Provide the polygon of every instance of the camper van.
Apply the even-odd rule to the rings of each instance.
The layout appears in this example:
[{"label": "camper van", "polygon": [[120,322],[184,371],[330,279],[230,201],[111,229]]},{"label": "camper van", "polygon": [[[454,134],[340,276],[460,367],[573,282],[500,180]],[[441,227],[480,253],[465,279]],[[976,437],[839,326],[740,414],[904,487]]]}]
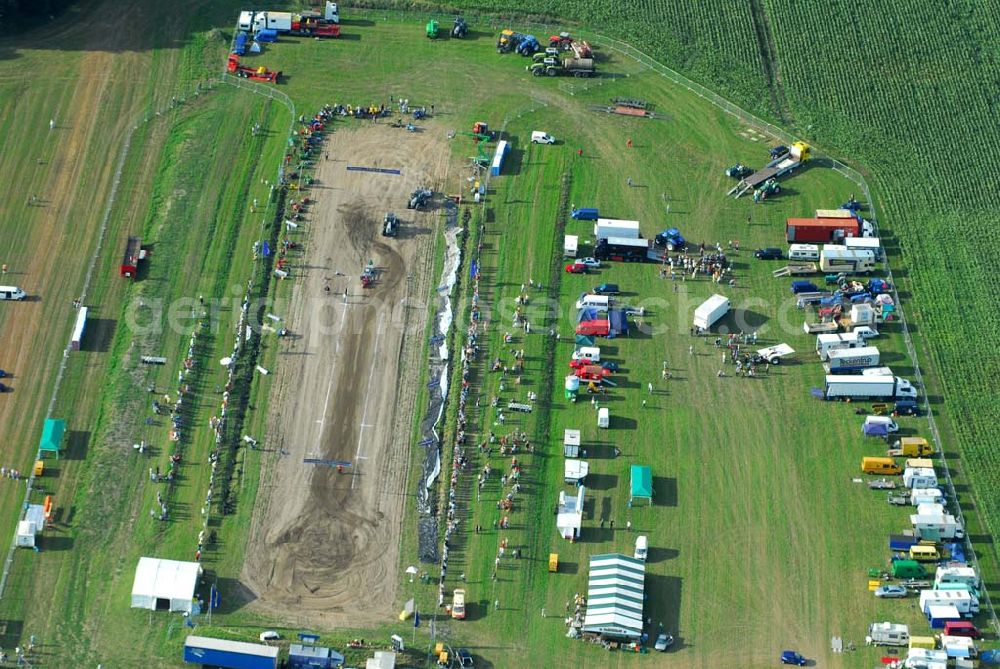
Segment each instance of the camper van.
[{"label": "camper van", "polygon": [[24,300],[27,296],[23,290],[14,286],[0,286],[0,300]]},{"label": "camper van", "polygon": [[584,346],[577,349],[572,355],[572,360],[577,361],[581,361],[587,363],[599,363],[601,359],[599,347],[588,347]]},{"label": "camper van", "polygon": [[819,260],[820,254],[820,250],[818,245],[810,244],[791,244],[789,247],[788,260],[805,261],[814,261]]},{"label": "camper van", "polygon": [[908,646],[910,637],[908,626],[904,624],[896,624],[889,622],[882,622],[878,623],[872,623],[869,628],[868,635],[874,645],[899,646]]}]

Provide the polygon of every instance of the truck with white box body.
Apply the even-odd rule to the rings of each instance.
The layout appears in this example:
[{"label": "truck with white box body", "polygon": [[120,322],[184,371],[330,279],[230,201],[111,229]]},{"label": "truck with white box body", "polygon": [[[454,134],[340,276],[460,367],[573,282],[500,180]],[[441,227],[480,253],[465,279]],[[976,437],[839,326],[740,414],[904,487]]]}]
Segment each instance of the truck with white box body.
[{"label": "truck with white box body", "polygon": [[828,352],[825,368],[829,374],[850,374],[859,372],[864,369],[878,366],[880,362],[880,353],[878,348],[873,346],[863,346],[856,348],[833,349]]},{"label": "truck with white box body", "polygon": [[594,225],[594,235],[597,240],[612,238],[637,239],[641,237],[640,230],[640,226],[638,221],[614,219],[598,218]]},{"label": "truck with white box body", "polygon": [[849,237],[844,239],[843,245],[849,249],[854,250],[866,250],[871,251],[876,261],[881,261],[882,257],[882,249],[879,238],[869,237]]},{"label": "truck with white box body", "polygon": [[[922,539],[941,540],[962,540],[965,536],[964,527],[952,514],[932,515],[919,513],[910,515],[910,521],[913,528]],[[918,509],[926,505],[919,505]],[[935,504],[929,506],[940,506]]]},{"label": "truck with white box body", "polygon": [[980,604],[978,598],[967,590],[923,590],[920,594],[920,610],[926,614],[929,606],[954,606],[963,615],[974,615],[980,613]]},{"label": "truck with white box body", "polygon": [[860,348],[866,346],[869,338],[877,336],[877,332],[870,328],[860,327],[850,332],[844,333],[826,333],[817,335],[816,344],[816,352],[822,361],[826,361],[831,351],[843,349]]},{"label": "truck with white box body", "polygon": [[699,306],[694,312],[693,325],[702,330],[708,330],[729,312],[730,308],[730,302],[728,297],[718,294],[714,294]]},{"label": "truck with white box body", "polygon": [[819,392],[822,399],[831,400],[862,400],[867,399],[878,400],[913,399],[917,397],[917,390],[909,381],[900,377],[867,375],[825,375],[825,388]]}]

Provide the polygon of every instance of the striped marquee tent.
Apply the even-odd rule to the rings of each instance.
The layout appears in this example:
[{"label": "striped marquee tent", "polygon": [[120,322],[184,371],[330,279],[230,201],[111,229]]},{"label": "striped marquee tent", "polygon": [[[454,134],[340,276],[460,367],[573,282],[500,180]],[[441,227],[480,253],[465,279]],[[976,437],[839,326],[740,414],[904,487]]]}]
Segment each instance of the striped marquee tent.
[{"label": "striped marquee tent", "polygon": [[602,554],[591,556],[587,598],[587,609],[582,631],[614,638],[633,640],[638,639],[642,634],[645,562],[620,554]]}]

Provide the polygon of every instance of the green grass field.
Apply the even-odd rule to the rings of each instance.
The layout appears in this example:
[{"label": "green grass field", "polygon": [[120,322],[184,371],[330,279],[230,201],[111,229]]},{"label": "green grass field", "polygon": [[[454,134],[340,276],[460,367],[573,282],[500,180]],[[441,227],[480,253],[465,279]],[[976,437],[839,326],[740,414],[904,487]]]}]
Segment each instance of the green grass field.
[{"label": "green grass field", "polygon": [[[823,375],[783,281],[748,253],[757,245],[781,245],[784,217],[836,206],[854,190],[850,182],[819,166],[793,176],[779,199],[759,206],[726,198],[723,168],[734,162],[763,163],[767,143],[717,109],[631,61],[602,59],[602,72],[629,76],[535,81],[523,71],[523,58],[496,55],[486,29],[465,40],[426,41],[419,18],[404,24],[346,14],[343,39],[331,42],[291,39],[268,48],[258,61],[289,75],[280,87],[304,114],[325,103],[367,103],[395,95],[437,108],[433,131],[464,130],[483,118],[515,140],[507,174],[492,181],[488,202],[472,219],[485,222],[483,278],[492,319],[488,355],[510,356],[499,338],[509,327],[512,298],[529,278],[545,283],[528,312],[534,332],[513,342],[528,353],[525,381],[502,396],[540,392],[539,410],[505,425],[529,432],[537,453],[524,456],[526,482],[508,533],[493,531],[501,459],[479,502],[467,473],[459,502],[469,513],[449,566],[449,590],[464,570],[470,595],[470,620],[436,624],[437,638],[472,649],[481,665],[625,666],[645,660],[565,638],[561,617],[566,599],[586,588],[588,555],[615,550],[630,553],[636,531],[650,536],[647,615],[679,637],[675,651],[654,661],[672,666],[772,666],[780,649],[793,646],[826,666],[870,666],[878,660],[872,652],[830,655],[829,636],[862,642],[867,622],[892,618],[925,627],[912,601],[879,603],[866,590],[866,569],[886,562],[885,534],[905,527],[906,514],[855,482],[860,456],[879,453],[879,442],[864,442],[850,407],[823,405],[808,397]],[[167,463],[166,422],[145,426],[149,385],[169,389],[195,323],[186,304],[178,330],[144,336],[124,327],[130,303],[205,296],[236,297],[251,271],[250,246],[258,239],[262,214],[248,213],[252,198],[264,199],[282,153],[289,113],[277,103],[225,86],[191,97],[191,83],[221,68],[235,3],[192,4],[189,17],[156,24],[149,52],[114,51],[42,52],[11,44],[0,124],[41,133],[52,108],[68,108],[74,73],[104,65],[120,75],[91,94],[99,114],[77,140],[87,153],[71,178],[45,185],[60,216],[12,244],[5,260],[36,273],[42,250],[54,249],[62,267],[38,307],[59,327],[40,330],[21,357],[47,367],[35,381],[18,380],[16,414],[4,429],[11,460],[27,471],[70,324],[67,313],[87,268],[124,130],[148,116],[134,135],[87,303],[98,305],[100,347],[70,360],[54,413],[70,417],[70,452],[41,483],[57,497],[57,523],[42,553],[19,552],[0,610],[4,648],[38,633],[43,661],[128,666],[139,653],[147,666],[177,666],[184,630],[179,618],[127,609],[135,559],[145,554],[191,560],[207,481],[208,419],[219,407],[220,358],[232,348],[232,308],[220,311],[221,330],[200,338],[194,396],[197,406],[169,524],[149,519],[156,494],[146,468]],[[641,220],[646,237],[672,224],[697,244],[740,240],[735,288],[722,287],[766,344],[786,341],[799,351],[796,364],[775,369],[764,379],[717,378],[720,354],[706,337],[694,341],[687,333],[690,310],[714,290],[705,278],[684,282],[676,294],[651,265],[611,265],[586,277],[561,274],[562,183],[570,203],[600,207],[603,215]],[[626,301],[647,306],[642,332],[608,342],[601,352],[623,365],[608,403],[613,429],[599,432],[590,403],[569,404],[561,397],[577,293],[605,280],[623,284]],[[768,109],[755,84],[765,78],[731,66],[753,60],[754,25],[732,8],[716,14],[654,15],[688,32],[690,44],[670,36],[662,53],[704,81],[726,68],[716,85],[757,111]],[[214,528],[219,541],[205,553],[206,570],[220,579],[225,603],[205,633],[253,639],[262,626],[281,626],[239,608],[236,590],[251,502]],[[551,511],[562,485],[562,429],[581,428],[592,468],[583,539],[574,545],[557,538]],[[0,211],[8,233],[39,221],[40,209],[23,205],[61,149],[23,142],[0,158],[0,174],[16,184]],[[154,251],[145,279],[130,287],[114,271],[125,233],[141,232]],[[904,254],[923,243],[904,219],[896,172],[877,172],[876,182]],[[615,95],[649,98],[666,118],[644,122],[587,111]],[[628,465],[652,465],[658,502],[651,508],[627,510]],[[955,370],[962,342],[939,336],[920,308],[918,336],[944,370]],[[488,432],[499,377],[486,371],[483,357],[475,381],[484,409],[473,421]],[[887,364],[904,377],[912,370],[898,332],[890,327],[878,343]],[[246,433],[262,434],[266,421],[268,383],[257,378]],[[0,485],[1,531],[10,533],[23,488]],[[248,451],[237,467],[241,498],[252,501],[257,479],[256,455]],[[379,631],[324,630],[336,644],[356,635],[414,634],[409,625],[389,622]],[[521,560],[504,559],[496,583],[489,578],[500,537],[524,551]],[[436,601],[436,587],[404,584],[428,619]],[[852,143],[816,130],[819,139],[857,154],[875,171],[881,163]],[[560,138],[557,146],[532,146],[525,141],[532,129],[545,129]],[[899,274],[918,297],[934,293],[913,270]],[[162,369],[137,366],[137,354],[165,355],[171,362]],[[154,446],[152,458],[140,459],[129,446],[144,437]],[[459,136],[452,151],[459,160],[471,155],[471,139]],[[562,572],[546,573],[548,552],[560,553]],[[565,232],[588,236],[589,224],[569,221]],[[926,423],[910,419],[906,431],[925,435]],[[415,633],[418,649],[430,641],[426,624]],[[262,364],[275,364],[275,350],[265,342]],[[659,381],[662,360],[669,362],[674,378]],[[246,130],[257,121],[268,131],[255,139]],[[47,71],[37,81],[24,78],[23,68]],[[934,303],[936,318],[946,319],[950,305]],[[176,92],[185,101],[159,117]],[[82,237],[67,237],[73,214]],[[733,42],[716,26],[735,25]],[[141,70],[140,84],[122,82]],[[618,524],[599,528],[601,516]]]}]

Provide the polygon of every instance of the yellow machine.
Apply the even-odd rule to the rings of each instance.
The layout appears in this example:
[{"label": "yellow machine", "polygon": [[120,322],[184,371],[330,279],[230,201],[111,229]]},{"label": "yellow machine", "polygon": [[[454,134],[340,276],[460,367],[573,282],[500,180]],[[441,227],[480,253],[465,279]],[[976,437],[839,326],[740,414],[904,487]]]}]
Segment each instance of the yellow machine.
[{"label": "yellow machine", "polygon": [[550,573],[554,573],[558,571],[559,555],[556,553],[550,553],[548,561],[548,569]]},{"label": "yellow machine", "polygon": [[44,460],[36,460],[34,464],[33,472],[36,477],[43,475],[44,471]]}]

